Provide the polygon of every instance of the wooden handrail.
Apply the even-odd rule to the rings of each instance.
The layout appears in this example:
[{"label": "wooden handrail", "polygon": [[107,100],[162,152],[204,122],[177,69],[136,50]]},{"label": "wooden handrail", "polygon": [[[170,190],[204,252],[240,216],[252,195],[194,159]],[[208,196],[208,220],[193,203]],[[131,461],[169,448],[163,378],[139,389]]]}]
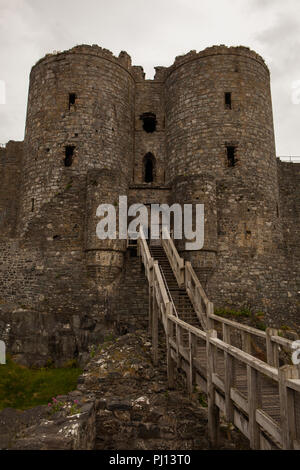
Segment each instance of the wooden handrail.
[{"label": "wooden handrail", "polygon": [[[193,268],[191,262],[187,261],[186,261],[185,265],[186,271],[186,276],[188,273],[188,280],[190,277],[193,281],[197,290],[198,290],[200,295],[203,300],[204,303],[207,307],[209,300],[200,282],[198,277]],[[186,282],[187,284],[187,279]]]},{"label": "wooden handrail", "polygon": [[[290,354],[293,350],[293,341],[278,335],[278,331],[272,328],[268,328],[264,331],[258,329],[220,316],[213,313],[208,313],[208,318],[209,322],[217,322],[222,324],[223,326],[226,325],[234,331],[238,331],[244,334],[254,337],[260,338],[265,341],[265,354],[266,354],[268,363],[271,365],[279,366],[279,356],[281,347],[287,349]],[[251,349],[251,346],[248,347]]]},{"label": "wooden handrail", "polygon": [[162,227],[162,245],[165,251],[176,279],[179,287],[184,287],[184,277],[185,273],[184,264],[184,259],[179,256],[179,254],[171,237],[170,234],[165,226]]},{"label": "wooden handrail", "polygon": [[[295,425],[292,421],[297,419],[293,413],[285,410],[293,409],[296,404],[294,395],[287,391],[292,390],[300,395],[300,384],[299,371],[296,366],[285,366],[280,369],[273,367],[261,360],[217,338],[217,333],[204,332],[172,316],[168,316],[168,322],[175,325],[176,341],[169,335],[167,341],[171,348],[171,356],[175,360],[179,353],[181,361],[176,360],[187,374],[187,383],[189,382],[192,374],[198,379],[197,383],[207,392],[207,387],[210,382],[210,393],[208,400],[214,395],[214,403],[222,412],[226,413],[225,402],[230,403],[233,411],[232,421],[250,440],[251,447],[268,449],[273,445],[285,449],[300,448],[300,439],[295,430]],[[227,368],[231,362],[225,361],[225,369],[224,380],[219,376],[214,367],[217,351],[228,354],[235,360],[244,365],[248,371],[247,375],[248,397],[243,397],[232,382],[226,387],[226,377],[230,377]],[[264,410],[260,409],[259,404],[261,400],[260,391],[254,387],[253,380],[257,373],[273,381],[277,385],[281,419],[280,425]],[[210,345],[207,351],[215,357],[210,363],[211,367],[207,367],[206,377],[203,374],[204,368],[198,358],[191,353],[192,336]],[[179,343],[182,336],[181,330],[189,334],[189,347],[184,347]],[[216,436],[215,421],[215,416],[210,416],[210,428],[211,437]],[[243,420],[240,409],[248,416],[248,423],[242,424]],[[270,437],[268,441],[261,433],[265,433]],[[222,399],[219,390],[226,394]],[[212,375],[209,382],[207,373]],[[286,414],[288,414],[288,425],[286,422]],[[169,326],[167,332],[173,331]],[[169,369],[169,375],[174,374]],[[208,356],[205,361],[209,362]],[[298,428],[300,424],[298,420]]]},{"label": "wooden handrail", "polygon": [[[193,268],[190,262],[186,261],[185,266],[185,285],[187,293],[189,297],[203,329],[206,330],[207,328],[207,323],[208,309],[209,301]],[[202,308],[204,303],[204,309]]]}]

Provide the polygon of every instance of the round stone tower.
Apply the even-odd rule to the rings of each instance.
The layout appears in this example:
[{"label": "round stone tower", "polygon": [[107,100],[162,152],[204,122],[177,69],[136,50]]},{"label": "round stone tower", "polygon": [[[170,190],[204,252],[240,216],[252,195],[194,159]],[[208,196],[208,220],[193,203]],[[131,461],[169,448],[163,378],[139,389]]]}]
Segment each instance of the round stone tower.
[{"label": "round stone tower", "polygon": [[[31,218],[39,215],[39,211],[48,203],[54,201],[57,194],[62,193],[74,178],[82,177],[84,182],[89,171],[106,170],[102,175],[104,179],[104,186],[107,187],[108,172],[112,171],[112,182],[116,194],[126,194],[129,181],[132,174],[134,115],[134,96],[135,84],[131,69],[131,58],[122,51],[117,59],[110,51],[96,46],[88,46],[82,45],[61,53],[47,55],[36,64],[31,71],[26,125],[22,197],[20,220],[20,231],[25,230]],[[101,259],[107,256],[97,254],[97,245],[94,240],[91,249],[89,241],[85,248],[93,251],[94,255],[88,254],[88,263],[101,265]],[[86,220],[86,230],[96,231],[96,221],[95,214],[89,213],[93,224]],[[87,191],[87,205],[94,208],[96,203],[100,204],[102,200],[90,201],[96,192]],[[97,196],[101,184],[101,173],[96,177],[98,187]],[[122,178],[116,179],[114,175],[115,170],[122,174]],[[99,249],[105,252],[105,243],[101,242]],[[91,240],[91,235],[87,232],[85,240]],[[121,251],[125,249],[122,242]],[[108,243],[106,248],[111,251]]]},{"label": "round stone tower", "polygon": [[[238,233],[234,235],[242,245],[244,239],[246,248],[252,236],[251,248],[261,252],[272,249],[272,245],[280,236],[277,225],[278,220],[277,207],[278,202],[277,177],[269,69],[261,57],[246,47],[235,47],[215,46],[198,53],[192,51],[186,55],[176,58],[175,63],[164,71],[165,80],[166,143],[167,149],[166,180],[173,188],[173,202],[184,203],[186,193],[190,202],[208,204],[206,212],[206,241],[200,256],[206,258],[204,264],[214,263],[213,253],[216,248],[216,233],[222,243],[222,248],[232,250],[230,219],[240,218],[244,221],[236,227]],[[216,200],[216,193],[223,199],[222,204],[231,216],[226,220],[223,216],[224,226],[222,230],[217,226],[216,205],[211,206],[211,199]],[[180,194],[181,200],[179,201],[176,181],[178,177],[192,182],[190,190]],[[199,189],[195,181],[195,175],[202,175],[204,182],[199,179],[203,194],[199,198]],[[224,190],[223,196],[217,188],[221,183]],[[236,199],[242,202],[242,214],[240,204],[236,209]],[[255,188],[255,194],[248,189]]]}]

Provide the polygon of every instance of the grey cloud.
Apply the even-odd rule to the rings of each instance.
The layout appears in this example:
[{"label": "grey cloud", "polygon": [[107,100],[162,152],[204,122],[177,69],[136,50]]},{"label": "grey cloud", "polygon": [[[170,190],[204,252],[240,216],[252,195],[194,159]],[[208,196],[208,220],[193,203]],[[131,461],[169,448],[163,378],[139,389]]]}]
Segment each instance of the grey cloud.
[{"label": "grey cloud", "polygon": [[200,50],[213,44],[246,45],[258,51],[270,64],[278,148],[280,153],[300,153],[300,139],[297,127],[297,115],[299,119],[300,106],[291,105],[289,91],[291,82],[300,78],[298,54],[300,36],[299,32],[300,4],[298,0],[214,0],[207,1],[186,0],[84,0],[0,0],[0,79],[7,82],[7,105],[0,105],[0,143],[11,139],[22,139],[25,121],[28,79],[32,65],[45,54],[54,50],[64,50],[81,43],[98,44],[111,50],[115,55],[124,49],[131,55],[134,64],[143,66],[148,78],[152,77],[154,65],[171,65],[176,56],[187,52],[192,49]]}]

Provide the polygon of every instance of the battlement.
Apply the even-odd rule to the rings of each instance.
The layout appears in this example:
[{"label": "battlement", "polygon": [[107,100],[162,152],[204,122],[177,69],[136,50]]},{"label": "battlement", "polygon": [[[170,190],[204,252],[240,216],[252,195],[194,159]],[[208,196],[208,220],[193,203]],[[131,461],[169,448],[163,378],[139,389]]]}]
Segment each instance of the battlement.
[{"label": "battlement", "polygon": [[[172,65],[168,67],[158,66],[155,67],[156,73],[154,79],[156,81],[164,81],[171,72],[186,63],[199,59],[214,56],[232,56],[241,57],[254,60],[260,63],[269,74],[269,70],[263,58],[254,51],[247,47],[243,46],[235,46],[215,45],[200,51],[192,50],[185,54],[176,57]],[[60,60],[70,54],[86,55],[95,56],[119,65],[132,74],[137,81],[141,81],[145,80],[145,74],[142,67],[137,65],[132,65],[131,56],[125,51],[121,51],[117,57],[109,50],[96,45],[86,45],[85,44],[75,46],[69,50],[61,51],[55,51],[47,54],[36,62],[32,69],[43,63],[50,63],[56,60]]]},{"label": "battlement", "polygon": [[109,61],[118,65],[131,72],[132,66],[131,62],[131,58],[126,51],[121,51],[118,57],[113,54],[110,50],[106,49],[94,44],[95,45],[78,45],[68,50],[62,51],[54,51],[45,55],[44,57],[38,60],[31,70],[33,70],[38,66],[43,63],[50,63],[57,60],[61,60],[71,54],[84,55],[88,55],[98,57]]}]

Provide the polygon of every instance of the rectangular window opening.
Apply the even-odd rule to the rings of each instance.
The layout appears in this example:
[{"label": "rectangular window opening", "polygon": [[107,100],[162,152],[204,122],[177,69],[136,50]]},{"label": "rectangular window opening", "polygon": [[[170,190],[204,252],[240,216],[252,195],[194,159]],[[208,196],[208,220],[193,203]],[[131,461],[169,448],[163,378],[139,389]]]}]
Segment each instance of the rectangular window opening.
[{"label": "rectangular window opening", "polygon": [[226,92],[225,95],[225,108],[228,109],[232,109],[232,103],[231,96],[231,92]]},{"label": "rectangular window opening", "polygon": [[237,162],[235,152],[236,154],[236,147],[232,146],[227,146],[226,148],[227,154],[228,166],[230,167],[234,167],[236,163]]},{"label": "rectangular window opening", "polygon": [[72,166],[74,153],[75,147],[76,146],[66,146],[65,149],[65,153],[64,164],[67,168],[68,167]]},{"label": "rectangular window opening", "polygon": [[74,93],[69,93],[69,109],[71,109],[71,107],[75,105],[76,99],[76,94]]}]

